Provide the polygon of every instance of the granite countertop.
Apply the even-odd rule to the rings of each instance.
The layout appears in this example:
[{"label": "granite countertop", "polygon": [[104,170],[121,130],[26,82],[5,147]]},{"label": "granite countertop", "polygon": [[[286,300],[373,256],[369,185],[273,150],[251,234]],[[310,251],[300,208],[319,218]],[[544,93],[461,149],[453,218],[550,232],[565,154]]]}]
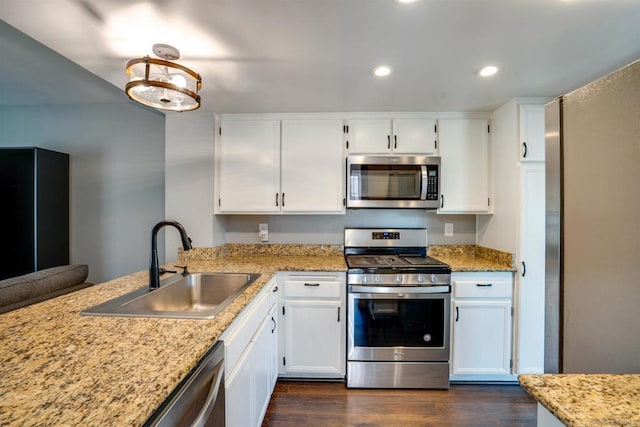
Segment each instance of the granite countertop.
[{"label": "granite countertop", "polygon": [[[261,277],[212,320],[107,317],[79,316],[82,310],[145,286],[149,282],[146,270],[0,315],[0,425],[141,425],[253,298],[278,271],[347,271],[341,245],[250,245],[228,244],[218,248],[199,248],[179,254],[179,263],[187,265],[190,272],[227,272],[260,273]],[[434,255],[451,264],[454,271],[512,271],[504,260],[497,262],[475,246],[444,249]],[[176,262],[164,266],[170,269]]]},{"label": "granite countertop", "polygon": [[522,387],[565,425],[585,427],[619,426],[640,427],[640,374],[541,374],[539,375],[520,375],[518,379]]},{"label": "granite countertop", "polygon": [[427,254],[449,265],[453,272],[469,272],[473,271],[490,272],[511,272],[516,271],[513,254],[480,246],[472,245],[444,245],[440,246],[430,246]]},{"label": "granite countertop", "polygon": [[341,253],[332,255],[259,255],[245,256],[231,255],[213,259],[183,260],[191,272],[206,271],[260,273],[261,277],[213,320],[166,319],[80,316],[82,310],[148,284],[147,271],[142,271],[37,304],[3,314],[0,318],[0,425],[141,425],[223,332],[277,271],[346,271],[346,266]]}]

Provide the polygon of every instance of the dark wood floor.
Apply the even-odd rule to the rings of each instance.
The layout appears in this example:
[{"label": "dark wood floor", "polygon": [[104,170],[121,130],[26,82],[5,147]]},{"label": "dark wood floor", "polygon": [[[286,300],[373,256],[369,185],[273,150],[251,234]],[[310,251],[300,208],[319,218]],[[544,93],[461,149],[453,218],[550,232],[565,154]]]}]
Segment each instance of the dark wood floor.
[{"label": "dark wood floor", "polygon": [[396,390],[346,389],[344,383],[278,381],[262,426],[439,426],[490,427],[536,427],[536,402],[517,385],[452,385],[450,390]]}]

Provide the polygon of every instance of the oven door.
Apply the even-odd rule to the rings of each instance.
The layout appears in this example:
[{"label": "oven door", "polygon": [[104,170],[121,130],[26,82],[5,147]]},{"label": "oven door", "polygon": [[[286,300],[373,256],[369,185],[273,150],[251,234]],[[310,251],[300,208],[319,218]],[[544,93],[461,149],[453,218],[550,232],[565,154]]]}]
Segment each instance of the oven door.
[{"label": "oven door", "polygon": [[[358,292],[353,290],[359,288],[368,290],[372,288],[352,286],[348,296],[348,333],[347,352],[349,361],[449,361],[450,293],[426,293],[425,288],[378,288],[379,292]],[[449,285],[436,288],[450,290]]]}]

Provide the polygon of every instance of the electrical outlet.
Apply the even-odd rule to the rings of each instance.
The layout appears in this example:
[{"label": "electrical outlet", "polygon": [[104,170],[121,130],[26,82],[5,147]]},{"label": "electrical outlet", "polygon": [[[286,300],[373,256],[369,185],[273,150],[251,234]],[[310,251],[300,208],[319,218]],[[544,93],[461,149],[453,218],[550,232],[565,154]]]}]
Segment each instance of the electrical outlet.
[{"label": "electrical outlet", "polygon": [[444,235],[449,237],[452,236],[453,236],[453,223],[445,223],[444,231]]},{"label": "electrical outlet", "polygon": [[262,224],[259,224],[259,237],[261,242],[267,242],[268,240],[268,224],[264,223],[260,223]]}]

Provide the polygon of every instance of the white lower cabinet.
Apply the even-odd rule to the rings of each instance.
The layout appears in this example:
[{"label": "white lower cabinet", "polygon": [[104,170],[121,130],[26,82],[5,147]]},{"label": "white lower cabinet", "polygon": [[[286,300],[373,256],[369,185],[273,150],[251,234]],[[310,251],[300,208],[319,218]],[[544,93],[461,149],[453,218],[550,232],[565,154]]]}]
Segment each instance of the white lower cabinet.
[{"label": "white lower cabinet", "polygon": [[513,380],[511,373],[512,360],[511,356],[512,328],[512,294],[513,282],[512,273],[497,273],[474,272],[470,273],[452,273],[452,347],[451,380],[488,381]]},{"label": "white lower cabinet", "polygon": [[283,377],[314,378],[345,378],[345,327],[346,321],[345,304],[346,286],[344,273],[316,273],[300,272],[298,273],[279,273],[278,283],[283,291],[280,297],[280,307],[281,329],[279,333],[279,374]]},{"label": "white lower cabinet", "polygon": [[224,333],[221,338],[225,344],[225,372],[226,426],[257,426],[261,425],[268,406],[271,394],[275,385],[276,372],[277,338],[276,320],[274,317],[277,299],[273,295],[277,287],[274,279],[271,284],[266,286]]}]

